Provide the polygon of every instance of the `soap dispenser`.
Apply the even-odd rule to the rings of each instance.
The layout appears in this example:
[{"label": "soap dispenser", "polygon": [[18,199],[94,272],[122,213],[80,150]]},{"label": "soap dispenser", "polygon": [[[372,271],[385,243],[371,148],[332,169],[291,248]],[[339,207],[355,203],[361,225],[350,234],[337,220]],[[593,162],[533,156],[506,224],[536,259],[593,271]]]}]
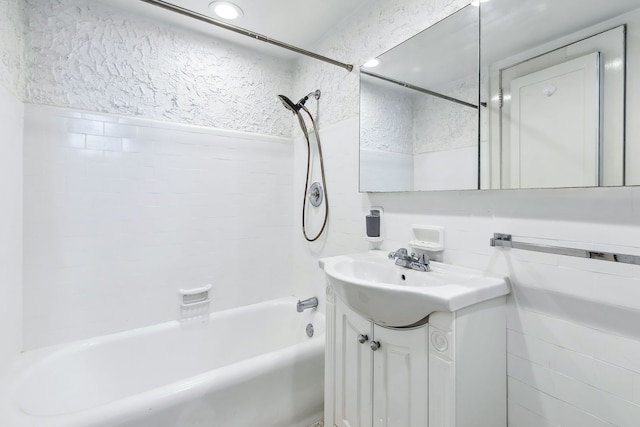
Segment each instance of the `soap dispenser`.
[{"label": "soap dispenser", "polygon": [[370,207],[368,213],[365,218],[365,238],[370,242],[380,242],[383,240],[382,227],[382,220],[383,212],[382,208],[378,207]]}]

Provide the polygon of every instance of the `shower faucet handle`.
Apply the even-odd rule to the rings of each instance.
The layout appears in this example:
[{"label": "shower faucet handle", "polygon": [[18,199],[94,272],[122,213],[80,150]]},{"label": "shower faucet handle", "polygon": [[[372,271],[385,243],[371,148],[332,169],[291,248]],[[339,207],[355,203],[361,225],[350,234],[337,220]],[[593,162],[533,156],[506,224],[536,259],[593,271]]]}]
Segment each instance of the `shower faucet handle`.
[{"label": "shower faucet handle", "polygon": [[425,264],[429,264],[430,260],[428,256],[429,255],[423,254],[417,255],[414,253],[411,254],[411,255],[415,260],[418,263]]}]

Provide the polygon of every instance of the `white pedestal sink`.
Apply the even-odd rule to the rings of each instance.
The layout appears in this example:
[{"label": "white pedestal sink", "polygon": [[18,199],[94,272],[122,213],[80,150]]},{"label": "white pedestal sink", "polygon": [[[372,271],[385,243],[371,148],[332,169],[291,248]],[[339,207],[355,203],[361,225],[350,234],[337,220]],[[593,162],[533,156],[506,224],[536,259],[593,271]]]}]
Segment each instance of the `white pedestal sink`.
[{"label": "white pedestal sink", "polygon": [[393,261],[388,259],[386,252],[379,250],[320,259],[320,265],[325,271],[327,280],[344,302],[361,315],[379,325],[390,327],[404,327],[424,323],[429,315],[434,312],[453,312],[475,304],[508,294],[509,286],[504,278],[488,276],[481,271],[459,267],[437,262],[430,262],[431,271],[427,272],[416,271],[395,265]]}]

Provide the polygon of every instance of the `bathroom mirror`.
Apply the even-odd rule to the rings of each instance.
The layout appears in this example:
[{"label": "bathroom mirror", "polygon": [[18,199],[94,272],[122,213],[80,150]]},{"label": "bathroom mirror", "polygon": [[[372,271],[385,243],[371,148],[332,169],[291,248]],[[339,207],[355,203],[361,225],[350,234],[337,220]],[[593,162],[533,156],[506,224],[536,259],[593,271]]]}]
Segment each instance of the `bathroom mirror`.
[{"label": "bathroom mirror", "polygon": [[480,110],[481,146],[481,189],[582,187],[640,185],[640,171],[633,167],[640,158],[640,125],[624,118],[636,117],[640,112],[640,4],[637,0],[587,1],[583,0],[486,0],[481,3],[481,106]]},{"label": "bathroom mirror", "polygon": [[360,192],[374,192],[444,190],[479,189],[479,110],[478,106],[479,82],[479,8],[469,5],[378,57],[379,63],[376,67],[362,66],[360,71]]}]

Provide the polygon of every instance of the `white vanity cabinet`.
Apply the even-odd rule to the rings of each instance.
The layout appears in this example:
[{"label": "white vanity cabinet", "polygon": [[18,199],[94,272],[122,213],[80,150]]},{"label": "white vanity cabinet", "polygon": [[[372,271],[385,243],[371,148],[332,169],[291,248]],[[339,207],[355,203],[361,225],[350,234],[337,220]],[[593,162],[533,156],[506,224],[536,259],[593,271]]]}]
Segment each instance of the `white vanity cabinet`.
[{"label": "white vanity cabinet", "polygon": [[415,328],[391,329],[376,325],[351,309],[327,286],[327,340],[325,384],[325,426],[342,427],[506,427],[506,355],[505,296],[474,305],[453,313],[439,312],[432,313],[427,324]]},{"label": "white vanity cabinet", "polygon": [[[373,386],[372,382],[373,352],[370,348],[369,341],[373,334],[372,324],[360,316],[356,315],[343,304],[337,304],[335,307],[334,328],[331,332],[335,340],[334,352],[330,355],[334,360],[333,373],[331,381],[334,386],[335,417],[334,424],[341,427],[372,426],[372,394]],[[334,425],[329,423],[325,420],[325,425]]]},{"label": "white vanity cabinet", "polygon": [[336,407],[334,424],[339,427],[369,426],[386,427],[402,426],[411,427],[426,426],[427,417],[426,402],[427,385],[428,341],[426,326],[400,332],[380,327],[364,319],[338,300],[335,309],[335,339],[336,343],[335,364],[335,397]]}]

